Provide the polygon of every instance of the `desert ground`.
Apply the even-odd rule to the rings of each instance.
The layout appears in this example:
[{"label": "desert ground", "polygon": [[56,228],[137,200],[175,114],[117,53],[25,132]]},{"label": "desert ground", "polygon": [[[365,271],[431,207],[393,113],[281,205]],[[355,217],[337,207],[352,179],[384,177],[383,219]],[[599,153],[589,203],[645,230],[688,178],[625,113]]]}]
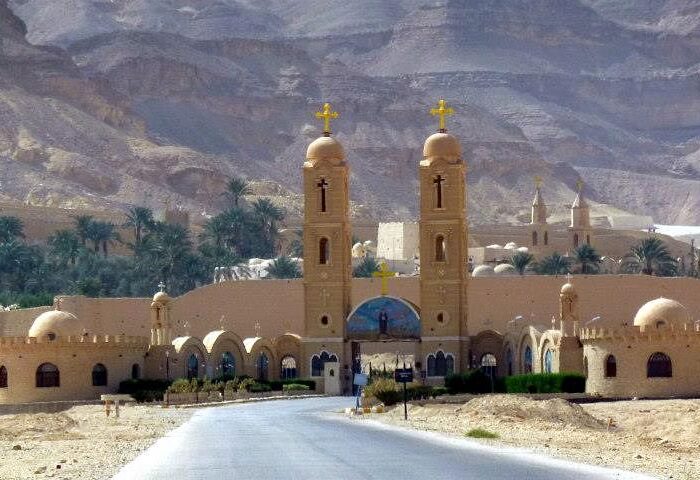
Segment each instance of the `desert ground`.
[{"label": "desert ground", "polygon": [[592,464],[646,473],[665,479],[688,480],[700,478],[700,400],[642,400],[594,403],[579,405],[559,399],[536,401],[520,396],[490,395],[475,398],[463,404],[432,404],[410,406],[408,425],[403,419],[403,407],[400,405],[384,414],[372,414],[371,418],[394,425],[402,425],[417,429],[443,432],[451,435],[464,436],[472,429],[483,429],[498,435],[496,440],[474,440],[491,444],[524,447],[551,456]]},{"label": "desert ground", "polygon": [[106,417],[103,407],[98,405],[83,405],[58,413],[21,414],[0,416],[0,479],[8,480],[52,478],[59,479],[101,480],[111,478],[122,466],[130,461],[159,438],[188,420],[193,413],[192,409],[166,409],[156,406],[132,406],[122,407],[119,420],[112,415]]}]

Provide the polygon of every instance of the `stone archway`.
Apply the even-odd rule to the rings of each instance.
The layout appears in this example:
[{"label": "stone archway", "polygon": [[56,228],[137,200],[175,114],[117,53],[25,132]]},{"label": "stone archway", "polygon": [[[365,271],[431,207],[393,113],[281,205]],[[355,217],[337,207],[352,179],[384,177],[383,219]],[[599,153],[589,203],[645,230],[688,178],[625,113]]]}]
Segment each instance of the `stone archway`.
[{"label": "stone archway", "polygon": [[[503,335],[496,331],[492,330],[486,330],[473,337],[471,341],[471,357],[470,362],[472,368],[482,368],[483,358],[489,358],[488,367],[492,372],[495,371],[498,376],[503,376],[507,372],[504,364],[503,353],[504,339]],[[496,366],[491,365],[495,359]]]}]

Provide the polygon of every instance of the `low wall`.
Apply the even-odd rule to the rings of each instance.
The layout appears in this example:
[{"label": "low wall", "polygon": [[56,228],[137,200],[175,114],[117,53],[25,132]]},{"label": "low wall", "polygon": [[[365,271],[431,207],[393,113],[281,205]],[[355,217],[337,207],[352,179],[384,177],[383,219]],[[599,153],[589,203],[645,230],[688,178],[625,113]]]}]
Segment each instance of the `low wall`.
[{"label": "low wall", "polygon": [[164,404],[169,405],[175,405],[205,403],[218,402],[259,398],[278,397],[282,396],[287,397],[292,397],[313,394],[314,392],[310,390],[302,390],[300,391],[290,391],[284,392],[280,391],[262,392],[244,392],[224,391],[224,393],[216,392],[211,392],[165,393],[164,398]]},{"label": "low wall", "polygon": [[0,415],[33,413],[55,413],[67,410],[75,406],[86,405],[100,405],[103,403],[99,400],[89,400],[87,401],[67,401],[45,402],[24,403],[16,404],[0,404]]}]

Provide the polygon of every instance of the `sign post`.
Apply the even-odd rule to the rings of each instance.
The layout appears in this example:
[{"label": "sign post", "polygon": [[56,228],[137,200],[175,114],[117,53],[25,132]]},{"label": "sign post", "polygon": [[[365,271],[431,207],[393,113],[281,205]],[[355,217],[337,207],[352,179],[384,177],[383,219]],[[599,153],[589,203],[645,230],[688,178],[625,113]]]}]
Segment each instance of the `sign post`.
[{"label": "sign post", "polygon": [[361,373],[355,373],[354,375],[353,384],[359,388],[357,388],[356,405],[356,411],[360,410],[360,398],[362,390],[362,387],[366,386],[368,382],[368,375]]},{"label": "sign post", "polygon": [[396,369],[394,373],[395,373],[395,381],[398,383],[403,383],[404,403],[404,419],[407,420],[407,383],[412,382],[413,380],[413,369],[409,366],[407,369],[405,361],[402,369]]}]

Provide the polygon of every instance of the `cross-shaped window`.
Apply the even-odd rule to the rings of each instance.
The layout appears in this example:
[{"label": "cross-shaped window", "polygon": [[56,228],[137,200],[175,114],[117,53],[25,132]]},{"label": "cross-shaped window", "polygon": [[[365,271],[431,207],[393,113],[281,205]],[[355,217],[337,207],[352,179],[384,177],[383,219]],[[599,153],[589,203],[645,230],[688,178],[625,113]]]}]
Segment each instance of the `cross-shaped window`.
[{"label": "cross-shaped window", "polygon": [[326,212],[327,208],[326,193],[327,187],[328,189],[328,184],[325,179],[326,178],[322,178],[318,184],[317,183],[317,187],[320,189],[321,211],[322,212]]},{"label": "cross-shaped window", "polygon": [[438,175],[434,178],[433,182],[436,188],[436,208],[443,208],[442,192],[443,188],[442,184],[446,179],[440,175]]}]

